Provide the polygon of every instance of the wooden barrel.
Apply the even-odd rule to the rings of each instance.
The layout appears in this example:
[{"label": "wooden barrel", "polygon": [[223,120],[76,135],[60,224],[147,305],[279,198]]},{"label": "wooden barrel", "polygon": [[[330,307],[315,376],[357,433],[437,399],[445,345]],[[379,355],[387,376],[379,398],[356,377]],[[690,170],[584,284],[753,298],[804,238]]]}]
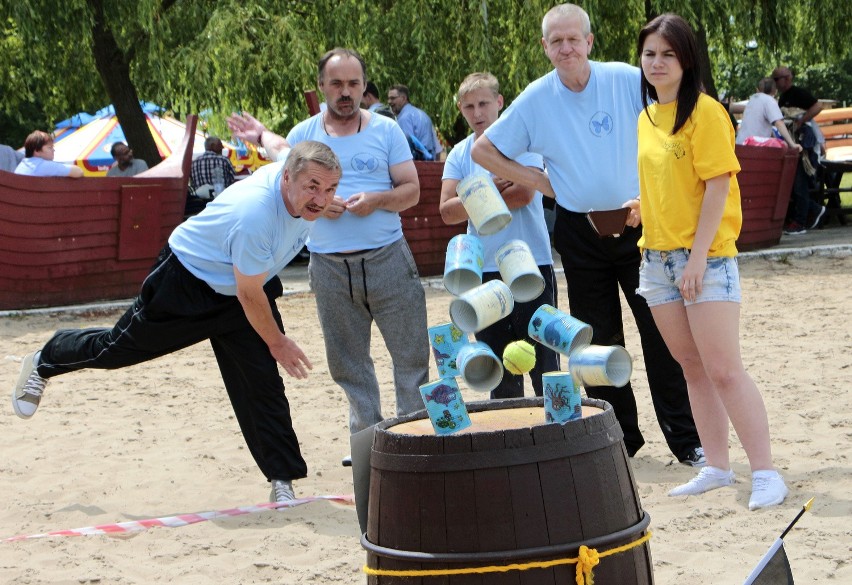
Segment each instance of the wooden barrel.
[{"label": "wooden barrel", "polygon": [[[382,570],[428,570],[455,569],[576,558],[582,544],[602,552],[633,542],[645,534],[650,517],[642,510],[622,436],[611,406],[603,401],[583,400],[583,418],[563,424],[545,424],[541,397],[468,403],[472,426],[456,434],[436,437],[424,411],[398,419],[387,420],[377,426],[372,450],[368,526],[361,543],[367,551],[367,567]],[[567,564],[543,569],[446,576],[408,577],[369,575],[368,584],[478,585],[574,583],[575,565]],[[648,542],[623,552],[602,558],[594,571],[596,584],[653,584],[653,574]]]},{"label": "wooden barrel", "polygon": [[738,251],[746,251],[766,248],[779,244],[795,177],[798,160],[798,155],[795,150],[742,145],[736,145],[736,154],[742,169],[737,178],[740,187],[743,222],[736,244]]}]

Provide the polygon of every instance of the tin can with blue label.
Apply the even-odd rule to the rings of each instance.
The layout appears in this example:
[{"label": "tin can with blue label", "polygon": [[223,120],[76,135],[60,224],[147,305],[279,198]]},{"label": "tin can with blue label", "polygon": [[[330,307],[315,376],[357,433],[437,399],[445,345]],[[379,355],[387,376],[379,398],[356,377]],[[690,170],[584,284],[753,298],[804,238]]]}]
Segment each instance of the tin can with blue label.
[{"label": "tin can with blue label", "polygon": [[555,371],[542,374],[542,384],[544,396],[545,418],[546,423],[564,423],[582,417],[581,395],[579,386],[574,380],[570,373],[565,371]]},{"label": "tin can with blue label", "polygon": [[460,391],[454,378],[443,378],[420,386],[420,393],[436,435],[445,435],[457,432],[470,426],[471,421]]},{"label": "tin can with blue label", "polygon": [[530,338],[560,353],[567,355],[579,348],[591,344],[592,330],[591,326],[548,304],[543,304],[536,311],[530,321],[528,328],[528,334]]},{"label": "tin can with blue label", "polygon": [[451,323],[442,323],[428,328],[429,338],[439,377],[444,378],[451,378],[459,375],[460,371],[457,366],[458,351],[468,342],[468,335]]}]

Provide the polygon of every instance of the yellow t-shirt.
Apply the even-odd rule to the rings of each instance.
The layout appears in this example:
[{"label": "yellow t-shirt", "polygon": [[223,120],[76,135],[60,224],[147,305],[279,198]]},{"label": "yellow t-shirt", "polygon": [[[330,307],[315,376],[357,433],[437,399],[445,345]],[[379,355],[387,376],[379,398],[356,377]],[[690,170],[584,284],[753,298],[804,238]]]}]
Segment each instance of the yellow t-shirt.
[{"label": "yellow t-shirt", "polygon": [[735,133],[727,113],[719,102],[702,93],[690,118],[676,135],[671,135],[676,113],[676,103],[650,105],[648,110],[656,125],[652,124],[644,110],[640,113],[638,125],[638,166],[640,186],[640,200],[643,234],[638,243],[640,248],[665,251],[682,248],[692,249],[705,190],[705,181],[727,173],[731,174],[730,186],[721,222],[709,250],[708,256],[735,256],[737,252],[735,245],[742,223],[742,215],[739,186],[735,176],[741,169],[735,154]]}]

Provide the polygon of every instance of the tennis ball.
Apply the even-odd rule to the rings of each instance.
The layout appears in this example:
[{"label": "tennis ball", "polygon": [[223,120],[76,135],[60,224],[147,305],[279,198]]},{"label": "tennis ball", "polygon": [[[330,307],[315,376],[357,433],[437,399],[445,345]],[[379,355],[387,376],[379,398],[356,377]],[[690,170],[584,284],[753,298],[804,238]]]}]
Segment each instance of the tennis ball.
[{"label": "tennis ball", "polygon": [[525,341],[515,341],[506,346],[503,355],[503,365],[509,372],[515,375],[519,375],[530,371],[535,365],[535,351],[532,345]]}]

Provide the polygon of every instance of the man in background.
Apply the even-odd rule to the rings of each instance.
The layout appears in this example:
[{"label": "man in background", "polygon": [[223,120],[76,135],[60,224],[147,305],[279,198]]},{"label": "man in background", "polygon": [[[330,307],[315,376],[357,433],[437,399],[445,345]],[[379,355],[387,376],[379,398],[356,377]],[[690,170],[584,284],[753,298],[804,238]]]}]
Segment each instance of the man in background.
[{"label": "man in background", "polygon": [[779,96],[778,104],[780,108],[786,108],[790,107],[804,110],[803,114],[795,120],[795,129],[797,130],[804,124],[812,120],[823,108],[822,104],[815,98],[811,92],[806,89],[793,84],[793,75],[791,70],[787,66],[782,66],[777,68],[773,71],[772,78],[778,88]]},{"label": "man in background", "polygon": [[397,119],[398,123],[406,135],[415,138],[428,152],[427,160],[437,160],[439,155],[443,151],[443,147],[438,140],[433,124],[429,116],[422,110],[412,105],[409,100],[409,89],[404,85],[394,85],[388,92],[388,101]]},{"label": "man in background", "polygon": [[367,81],[362,101],[362,107],[367,106],[366,108],[368,111],[376,113],[395,119],[396,117],[391,108],[380,101],[378,87],[371,81]]},{"label": "man in background", "polygon": [[42,131],[36,130],[27,137],[24,144],[25,156],[14,170],[15,174],[40,177],[64,177],[79,178],[84,176],[81,168],[75,165],[70,165],[54,162],[55,153],[54,140],[50,134]]},{"label": "man in background", "polygon": [[233,166],[228,158],[222,155],[223,145],[220,138],[214,136],[210,136],[205,139],[205,152],[193,161],[191,167],[191,185],[195,190],[204,185],[214,186],[221,181],[223,189],[227,188],[237,180]]},{"label": "man in background", "polygon": [[127,177],[136,175],[148,169],[147,163],[143,160],[134,158],[133,151],[124,142],[114,142],[109,151],[115,160],[115,162],[106,173],[106,177]]},{"label": "man in background", "polygon": [[784,230],[785,235],[805,235],[808,229],[818,228],[825,214],[826,208],[812,199],[809,192],[815,181],[814,172],[819,160],[819,137],[809,122],[824,108],[808,89],[793,85],[793,73],[788,67],[780,66],[773,71],[772,78],[780,92],[778,104],[781,109],[794,108],[803,112],[793,118],[793,132],[804,151],[800,156]]},{"label": "man in background", "polygon": [[12,173],[14,172],[17,166],[23,158],[23,154],[18,152],[10,146],[4,144],[0,144],[0,170],[6,171]]}]

